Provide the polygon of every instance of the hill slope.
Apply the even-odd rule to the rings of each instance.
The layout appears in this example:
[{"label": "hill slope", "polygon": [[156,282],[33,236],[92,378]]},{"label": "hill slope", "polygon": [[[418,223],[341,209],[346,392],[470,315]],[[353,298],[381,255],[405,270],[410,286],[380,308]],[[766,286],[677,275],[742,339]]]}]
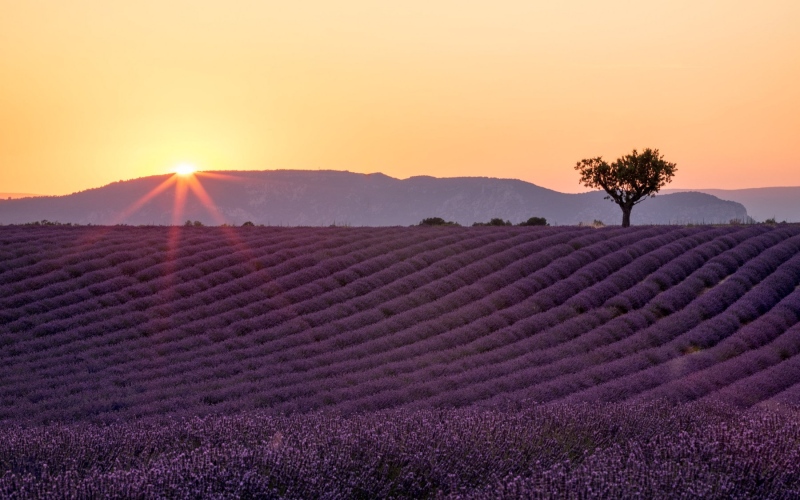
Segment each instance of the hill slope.
[{"label": "hill slope", "polygon": [[[0,223],[23,223],[46,219],[52,221],[99,224],[181,224],[187,219],[198,220],[208,224],[253,222],[257,224],[299,226],[327,226],[331,224],[361,226],[409,226],[429,217],[440,217],[467,225],[497,217],[519,223],[533,216],[544,217],[553,224],[572,225],[597,219],[609,224],[620,224],[622,211],[600,193],[564,194],[518,180],[483,178],[453,178],[413,177],[404,181],[379,174],[361,174],[333,171],[285,171],[207,172],[196,176],[218,211],[216,215],[209,211],[195,192],[186,185],[186,201],[180,214],[176,214],[176,187],[159,188],[171,176],[155,176],[116,183],[66,196],[0,201]],[[732,219],[746,220],[748,214],[742,205],[700,193],[682,193],[651,198],[638,205],[633,213],[632,224],[727,223]]]},{"label": "hill slope", "polygon": [[[735,201],[745,206],[749,215],[759,222],[774,217],[777,221],[800,222],[800,187],[769,187],[767,188],[757,188],[730,190],[716,189],[699,189],[694,191],[709,194],[725,200]],[[676,190],[666,189],[664,193],[688,192],[686,190]]]},{"label": "hill slope", "polygon": [[617,228],[252,228],[0,227],[0,420],[112,420],[159,414],[199,414],[261,408],[282,412],[331,408],[345,412],[401,406],[415,408],[492,403],[529,398],[539,401],[613,401],[661,398],[676,402],[714,397],[745,406],[767,400],[800,401],[800,226]]}]

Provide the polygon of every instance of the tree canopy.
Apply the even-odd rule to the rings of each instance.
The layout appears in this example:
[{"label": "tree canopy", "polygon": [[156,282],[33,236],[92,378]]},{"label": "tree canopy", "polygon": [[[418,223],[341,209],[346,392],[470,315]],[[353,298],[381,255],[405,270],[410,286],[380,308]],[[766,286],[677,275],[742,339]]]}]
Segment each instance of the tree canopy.
[{"label": "tree canopy", "polygon": [[665,184],[669,183],[677,170],[675,163],[671,163],[664,160],[658,149],[647,149],[643,150],[641,154],[635,149],[629,154],[621,157],[611,164],[598,157],[580,160],[575,167],[581,174],[580,183],[588,187],[603,189],[607,194],[606,199],[610,199],[621,207],[623,214],[622,227],[629,227],[631,211],[634,206],[650,196],[654,196]]}]

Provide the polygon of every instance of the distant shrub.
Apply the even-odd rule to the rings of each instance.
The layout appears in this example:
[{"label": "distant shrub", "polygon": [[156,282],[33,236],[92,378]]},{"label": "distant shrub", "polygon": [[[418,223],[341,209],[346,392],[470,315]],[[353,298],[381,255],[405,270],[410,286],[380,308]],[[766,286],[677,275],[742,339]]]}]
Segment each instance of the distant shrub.
[{"label": "distant shrub", "polygon": [[519,226],[549,226],[545,218],[541,217],[532,217],[525,221],[520,223]]},{"label": "distant shrub", "polygon": [[[751,217],[749,216],[744,217],[746,218],[734,218],[729,220],[729,224],[732,225],[738,225],[753,224],[757,222]],[[772,220],[774,221],[774,217]]]},{"label": "distant shrub", "polygon": [[473,223],[473,227],[488,226],[510,226],[514,225],[509,221],[498,218],[492,218],[489,222],[485,223],[477,222]]},{"label": "distant shrub", "polygon": [[51,221],[44,219],[44,220],[31,222],[22,224],[28,226],[72,226],[72,223],[63,223],[56,221]]},{"label": "distant shrub", "polygon": [[457,222],[447,221],[439,217],[433,217],[431,218],[427,218],[422,220],[418,225],[421,226],[461,226]]},{"label": "distant shrub", "polygon": [[255,225],[254,223],[250,221],[247,221],[242,224],[242,227],[254,227]]}]

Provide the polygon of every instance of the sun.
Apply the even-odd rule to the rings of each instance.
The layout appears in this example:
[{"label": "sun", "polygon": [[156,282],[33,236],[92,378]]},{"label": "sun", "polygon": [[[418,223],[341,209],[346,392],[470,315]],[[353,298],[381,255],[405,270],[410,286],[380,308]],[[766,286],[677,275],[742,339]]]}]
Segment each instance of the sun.
[{"label": "sun", "polygon": [[185,163],[180,163],[174,168],[174,172],[178,175],[183,176],[188,176],[193,174],[197,169],[193,164]]}]

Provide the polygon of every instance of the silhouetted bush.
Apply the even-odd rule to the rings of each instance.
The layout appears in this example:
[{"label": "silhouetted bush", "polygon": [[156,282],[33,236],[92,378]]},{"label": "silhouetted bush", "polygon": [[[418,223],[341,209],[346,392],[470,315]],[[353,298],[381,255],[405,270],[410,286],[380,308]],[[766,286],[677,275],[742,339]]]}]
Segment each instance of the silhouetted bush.
[{"label": "silhouetted bush", "polygon": [[22,225],[31,226],[72,226],[72,223],[63,223],[56,221],[51,221],[44,219],[43,220],[26,223]]},{"label": "silhouetted bush", "polygon": [[487,223],[475,222],[472,227],[487,226],[512,226],[513,224],[509,221],[505,221],[500,218],[493,218]]},{"label": "silhouetted bush", "polygon": [[457,222],[447,221],[439,217],[433,217],[431,218],[427,218],[422,220],[419,224],[419,226],[461,226]]},{"label": "silhouetted bush", "polygon": [[242,224],[242,227],[252,227],[256,225],[254,223],[250,221],[247,221]]},{"label": "silhouetted bush", "polygon": [[542,217],[532,217],[525,221],[520,223],[519,226],[548,226],[546,219]]}]

